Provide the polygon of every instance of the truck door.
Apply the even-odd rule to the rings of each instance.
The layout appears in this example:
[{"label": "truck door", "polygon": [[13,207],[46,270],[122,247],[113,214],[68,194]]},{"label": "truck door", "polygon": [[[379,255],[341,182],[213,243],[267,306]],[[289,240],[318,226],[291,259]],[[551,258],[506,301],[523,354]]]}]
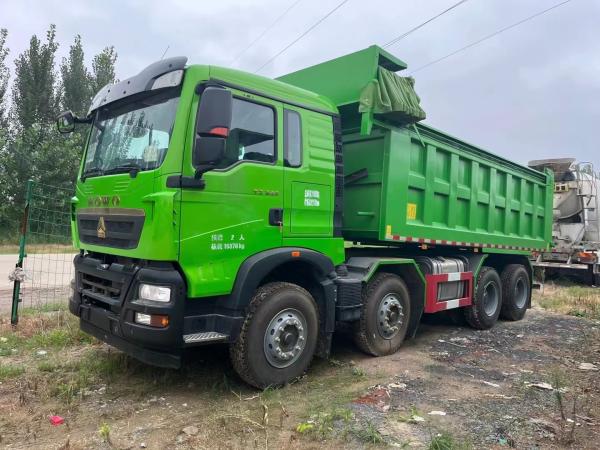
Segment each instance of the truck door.
[{"label": "truck door", "polygon": [[[188,296],[193,297],[226,294],[231,290],[240,264],[249,256],[264,250],[281,246],[282,238],[281,226],[283,207],[283,158],[279,158],[278,125],[281,114],[281,104],[252,94],[232,89],[233,98],[231,127],[226,142],[225,156],[215,169],[204,174],[205,185],[203,189],[182,189],[180,237],[180,264],[188,281]],[[183,176],[193,175],[190,150],[184,161]],[[195,111],[191,113],[189,126],[193,133],[195,121]]]},{"label": "truck door", "polygon": [[326,115],[286,105],[283,110],[283,145],[284,167],[284,238],[331,237],[333,230],[334,162],[333,131],[332,118]]}]

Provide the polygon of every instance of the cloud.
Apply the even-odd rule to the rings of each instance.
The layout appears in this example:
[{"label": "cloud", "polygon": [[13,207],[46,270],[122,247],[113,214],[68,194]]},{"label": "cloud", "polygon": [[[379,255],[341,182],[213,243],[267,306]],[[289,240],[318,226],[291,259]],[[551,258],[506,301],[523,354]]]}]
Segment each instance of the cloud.
[{"label": "cloud", "polygon": [[[592,160],[600,169],[600,158],[595,131],[600,120],[600,29],[597,25],[600,3],[575,0],[538,18],[416,73],[416,87],[432,125],[510,159],[525,163],[529,160],[557,156],[573,156],[580,160]],[[291,4],[293,0],[219,1],[105,0],[101,2],[75,2],[19,0],[3,0],[0,9],[0,27],[8,27],[12,58],[25,49],[32,34],[43,35],[49,23],[56,23],[61,46],[58,60],[66,53],[74,35],[81,33],[88,60],[106,45],[114,45],[119,55],[117,69],[119,78],[129,77],[160,57],[168,46],[168,56],[187,55],[190,62],[226,65]],[[383,44],[453,4],[454,0],[350,1],[260,73],[266,76],[276,76],[375,44]],[[409,64],[409,71],[453,51],[494,31],[554,4],[559,0],[503,0],[473,1],[467,2],[401,41],[389,50]],[[339,0],[303,0],[238,61],[238,68],[253,71],[338,4]]]}]

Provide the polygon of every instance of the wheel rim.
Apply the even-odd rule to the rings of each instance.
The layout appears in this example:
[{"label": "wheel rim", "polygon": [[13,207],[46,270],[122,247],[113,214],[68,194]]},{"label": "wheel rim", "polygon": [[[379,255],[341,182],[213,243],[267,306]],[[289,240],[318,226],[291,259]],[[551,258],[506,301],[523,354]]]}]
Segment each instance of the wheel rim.
[{"label": "wheel rim", "polygon": [[497,309],[499,304],[499,300],[498,289],[494,282],[489,282],[484,286],[483,301],[483,307],[484,311],[487,316],[493,316]]},{"label": "wheel rim", "polygon": [[524,307],[527,301],[528,294],[528,290],[526,285],[522,278],[520,278],[516,281],[514,292],[515,306],[520,309]]},{"label": "wheel rim", "polygon": [[264,338],[264,352],[268,362],[273,366],[277,368],[284,368],[293,364],[301,355],[306,345],[307,322],[304,316],[299,310],[289,308],[282,311],[275,315],[267,327]]},{"label": "wheel rim", "polygon": [[382,298],[379,304],[377,314],[377,326],[380,336],[385,339],[391,339],[398,334],[402,326],[404,317],[403,308],[396,294],[389,293]]}]

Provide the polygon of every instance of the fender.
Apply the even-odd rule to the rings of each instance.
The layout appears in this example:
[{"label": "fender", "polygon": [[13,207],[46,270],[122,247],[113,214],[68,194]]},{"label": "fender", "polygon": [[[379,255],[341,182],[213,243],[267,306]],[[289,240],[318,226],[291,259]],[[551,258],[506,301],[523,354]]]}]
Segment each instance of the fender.
[{"label": "fender", "polygon": [[226,301],[226,307],[240,311],[244,309],[249,303],[260,282],[272,271],[283,264],[291,262],[302,262],[307,263],[315,269],[326,296],[327,310],[331,307],[334,312],[335,298],[335,290],[334,285],[329,275],[335,272],[334,264],[328,257],[321,253],[309,249],[294,247],[283,247],[264,251],[251,256],[242,263],[237,274],[233,289]]},{"label": "fender", "polygon": [[425,301],[425,279],[420,269],[416,263],[412,258],[390,258],[368,257],[353,257],[348,260],[347,264],[349,269],[358,272],[357,276],[366,284],[378,271],[384,271],[394,273],[402,277],[406,284],[411,295],[411,314],[407,331],[407,336],[414,337],[424,311]]}]

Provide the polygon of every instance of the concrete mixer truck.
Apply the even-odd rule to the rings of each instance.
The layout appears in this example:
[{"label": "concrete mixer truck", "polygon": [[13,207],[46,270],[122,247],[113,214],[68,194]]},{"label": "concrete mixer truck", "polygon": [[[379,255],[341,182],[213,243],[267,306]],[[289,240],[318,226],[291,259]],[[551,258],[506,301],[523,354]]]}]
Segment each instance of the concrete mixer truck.
[{"label": "concrete mixer truck", "polygon": [[600,238],[599,213],[600,177],[591,163],[583,162],[576,163],[574,158],[562,158],[531,161],[529,167],[539,170],[550,169],[554,173],[553,222],[552,232],[553,246],[552,251],[534,252],[534,267],[540,270],[546,277],[563,276],[574,278],[588,284],[600,285]]}]

